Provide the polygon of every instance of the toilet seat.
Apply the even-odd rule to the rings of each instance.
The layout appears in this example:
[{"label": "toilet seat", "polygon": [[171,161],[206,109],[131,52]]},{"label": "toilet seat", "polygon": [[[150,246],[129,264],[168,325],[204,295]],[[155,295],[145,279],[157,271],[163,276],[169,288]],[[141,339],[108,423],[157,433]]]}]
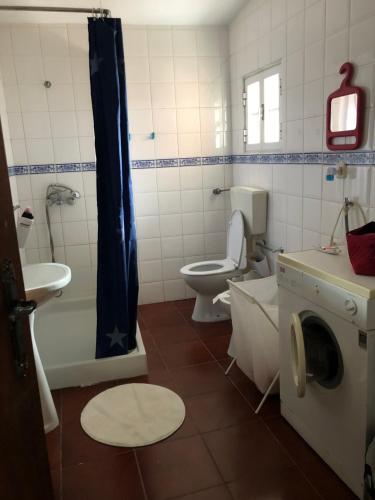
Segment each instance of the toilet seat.
[{"label": "toilet seat", "polygon": [[228,259],[197,262],[184,266],[180,271],[182,274],[193,276],[203,276],[216,275],[231,272],[238,268],[235,263],[229,258]]},{"label": "toilet seat", "polygon": [[220,260],[216,260],[196,262],[185,266],[179,271],[183,274],[193,276],[206,276],[223,274],[232,272],[239,268],[245,259],[243,254],[244,230],[244,223],[242,214],[240,210],[234,210],[232,213],[228,228],[227,245],[227,258]]}]

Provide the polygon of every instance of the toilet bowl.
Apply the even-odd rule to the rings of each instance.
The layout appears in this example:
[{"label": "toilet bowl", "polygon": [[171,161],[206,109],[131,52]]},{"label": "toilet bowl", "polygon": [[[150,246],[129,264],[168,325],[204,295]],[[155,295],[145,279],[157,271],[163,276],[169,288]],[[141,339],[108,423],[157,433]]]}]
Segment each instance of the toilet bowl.
[{"label": "toilet bowl", "polygon": [[227,241],[227,257],[222,260],[215,260],[192,263],[181,268],[180,271],[186,283],[197,292],[196,300],[192,318],[193,320],[201,322],[214,322],[229,319],[229,316],[221,306],[219,302],[213,304],[213,300],[215,296],[227,288],[227,280],[237,276],[241,275],[247,264],[246,259],[246,241],[244,235],[244,222],[242,214],[240,210],[234,210],[229,223]]}]

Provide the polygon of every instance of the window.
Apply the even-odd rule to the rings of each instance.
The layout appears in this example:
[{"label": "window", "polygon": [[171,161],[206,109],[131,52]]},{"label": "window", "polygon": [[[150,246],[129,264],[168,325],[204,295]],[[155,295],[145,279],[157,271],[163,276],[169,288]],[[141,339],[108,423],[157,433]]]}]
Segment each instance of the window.
[{"label": "window", "polygon": [[245,110],[245,118],[244,141],[246,150],[261,150],[274,149],[280,147],[281,136],[280,101],[281,89],[280,66],[273,66],[273,67],[245,79],[243,99]]}]

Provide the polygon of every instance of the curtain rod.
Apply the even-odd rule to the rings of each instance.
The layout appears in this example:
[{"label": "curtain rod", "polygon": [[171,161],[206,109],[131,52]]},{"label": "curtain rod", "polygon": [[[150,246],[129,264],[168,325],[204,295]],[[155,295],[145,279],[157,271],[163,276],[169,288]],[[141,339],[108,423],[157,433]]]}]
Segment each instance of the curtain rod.
[{"label": "curtain rod", "polygon": [[94,8],[90,9],[86,8],[74,8],[54,7],[32,6],[12,6],[0,6],[1,11],[5,10],[16,11],[27,11],[50,12],[56,12],[79,13],[86,13],[94,15],[101,15],[105,17],[110,17],[111,13],[109,9]]}]

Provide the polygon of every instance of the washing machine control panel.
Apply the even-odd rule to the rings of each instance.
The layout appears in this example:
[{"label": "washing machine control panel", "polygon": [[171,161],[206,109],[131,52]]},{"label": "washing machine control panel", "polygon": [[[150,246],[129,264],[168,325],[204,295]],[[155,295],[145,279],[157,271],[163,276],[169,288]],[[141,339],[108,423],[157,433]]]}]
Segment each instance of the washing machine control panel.
[{"label": "washing machine control panel", "polygon": [[375,315],[370,313],[369,302],[364,298],[350,293],[342,288],[327,282],[324,280],[311,275],[303,271],[279,263],[277,268],[278,282],[279,286],[286,288],[297,295],[302,296],[309,301],[326,309],[340,317],[349,321],[366,330],[375,329]]}]

